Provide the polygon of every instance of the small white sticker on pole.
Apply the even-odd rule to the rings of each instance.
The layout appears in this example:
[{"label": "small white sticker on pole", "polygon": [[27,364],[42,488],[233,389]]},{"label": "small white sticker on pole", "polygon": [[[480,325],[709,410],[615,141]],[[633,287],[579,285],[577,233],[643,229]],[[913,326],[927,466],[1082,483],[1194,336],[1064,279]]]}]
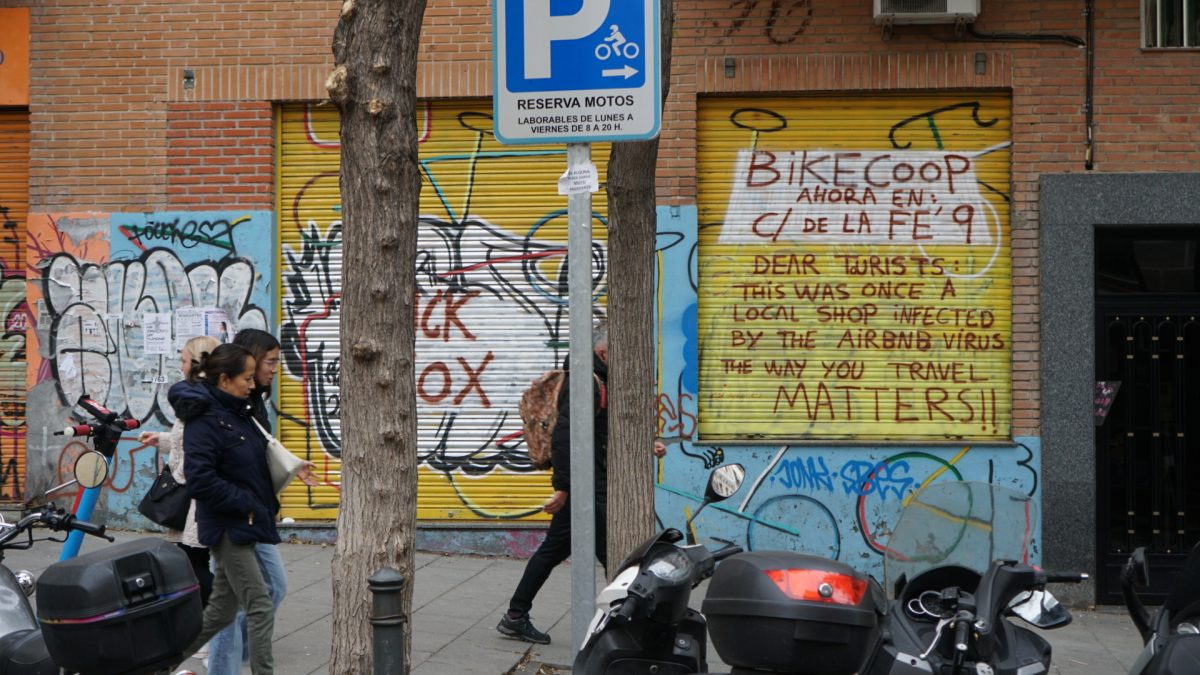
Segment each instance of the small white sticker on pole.
[{"label": "small white sticker on pole", "polygon": [[558,195],[564,195],[594,193],[599,190],[598,170],[595,164],[589,162],[584,164],[571,166],[558,180]]}]

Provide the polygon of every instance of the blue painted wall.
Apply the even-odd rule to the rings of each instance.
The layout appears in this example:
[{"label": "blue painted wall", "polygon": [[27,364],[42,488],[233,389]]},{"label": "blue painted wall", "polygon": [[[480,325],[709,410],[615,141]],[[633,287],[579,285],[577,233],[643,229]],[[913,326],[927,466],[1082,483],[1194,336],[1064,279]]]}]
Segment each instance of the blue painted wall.
[{"label": "blue painted wall", "polygon": [[[748,470],[745,484],[733,498],[707,508],[693,523],[699,537],[731,540],[751,550],[794,550],[838,559],[865,571],[881,575],[884,545],[907,496],[933,481],[966,480],[993,482],[1033,496],[1040,503],[1041,445],[1038,437],[1017,437],[1011,445],[846,446],[697,444],[697,212],[695,207],[660,207],[658,215],[658,293],[655,311],[658,338],[659,432],[670,448],[657,477],[656,512],[661,525],[681,528],[701,502],[710,469],[725,463],[738,462]],[[1040,561],[1040,535],[1036,535],[1031,559]]]},{"label": "blue painted wall", "polygon": [[[275,241],[272,211],[217,211],[97,214],[49,216],[30,226],[30,265],[43,273],[30,281],[39,352],[30,356],[33,387],[29,390],[28,445],[30,491],[37,492],[64,480],[86,443],[46,434],[83,417],[72,405],[84,391],[108,408],[141,421],[145,430],[169,429],[175,418],[165,393],[180,377],[178,356],[146,354],[141,324],[146,313],[171,313],[182,307],[220,307],[230,319],[230,335],[242,328],[271,328],[275,322]],[[135,508],[158,468],[155,448],[139,444],[133,432],[120,442],[95,518],[113,527],[142,527],[148,525]]]}]

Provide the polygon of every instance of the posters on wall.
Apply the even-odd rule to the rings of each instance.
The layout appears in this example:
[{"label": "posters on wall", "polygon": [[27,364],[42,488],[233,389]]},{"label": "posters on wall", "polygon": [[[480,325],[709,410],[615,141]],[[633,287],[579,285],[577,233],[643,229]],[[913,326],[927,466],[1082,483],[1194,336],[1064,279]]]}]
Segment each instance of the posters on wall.
[{"label": "posters on wall", "polygon": [[175,311],[175,326],[176,350],[182,350],[187,341],[195,337],[204,335],[212,337],[223,343],[231,340],[232,334],[228,317],[223,309],[210,307],[201,308],[197,307],[184,307]]},{"label": "posters on wall", "polygon": [[[226,314],[223,309],[208,307],[184,307],[175,311],[172,325],[172,313],[144,313],[143,318],[143,330],[144,350],[147,355],[171,355],[182,350],[188,341],[197,336],[210,336],[222,343],[229,342],[234,335]],[[84,321],[83,330],[86,335],[89,330],[89,322]],[[91,328],[97,335],[100,329],[96,325]],[[174,343],[170,340],[174,333]]]}]

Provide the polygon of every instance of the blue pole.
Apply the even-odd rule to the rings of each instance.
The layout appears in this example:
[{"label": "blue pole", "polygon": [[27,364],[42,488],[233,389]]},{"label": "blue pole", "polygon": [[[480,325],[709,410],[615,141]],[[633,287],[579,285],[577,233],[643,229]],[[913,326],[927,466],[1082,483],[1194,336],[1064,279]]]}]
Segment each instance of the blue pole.
[{"label": "blue pole", "polygon": [[[78,520],[90,521],[102,487],[102,485],[97,487],[85,489],[80,499],[74,515]],[[84,535],[82,532],[73,530],[68,535],[61,552],[59,562],[71,559],[78,555]],[[106,461],[109,467],[110,479],[113,462],[113,457],[106,457]]]},{"label": "blue pole", "polygon": [[[100,487],[86,489],[80,499],[75,515],[80,520],[90,520],[101,489]],[[62,561],[74,558],[78,555],[84,535],[81,531],[71,531],[68,536],[63,546],[59,560]]]}]

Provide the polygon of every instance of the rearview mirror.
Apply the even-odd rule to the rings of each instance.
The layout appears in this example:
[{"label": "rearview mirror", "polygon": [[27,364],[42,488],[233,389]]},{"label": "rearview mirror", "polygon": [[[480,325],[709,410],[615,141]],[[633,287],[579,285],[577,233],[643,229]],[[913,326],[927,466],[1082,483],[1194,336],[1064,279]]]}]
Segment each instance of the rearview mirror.
[{"label": "rearview mirror", "polygon": [[735,494],[743,483],[745,475],[745,470],[743,466],[735,463],[722,466],[713,470],[710,474],[703,502],[687,520],[686,529],[687,543],[691,545],[696,543],[691,523],[708,504],[727,499]]},{"label": "rearview mirror", "polygon": [[732,496],[740,489],[745,477],[745,468],[739,464],[728,464],[715,469],[710,475],[709,481],[706,490],[705,501],[710,503],[723,500]]},{"label": "rearview mirror", "polygon": [[1034,626],[1044,629],[1049,629],[1064,626],[1070,623],[1072,619],[1070,612],[1058,602],[1052,594],[1044,590],[1027,591],[1017,596],[1009,606],[1008,611]]},{"label": "rearview mirror", "polygon": [[87,451],[75,461],[73,473],[78,484],[85,488],[94,488],[103,484],[107,478],[109,467],[107,461],[103,455],[96,451]]}]

